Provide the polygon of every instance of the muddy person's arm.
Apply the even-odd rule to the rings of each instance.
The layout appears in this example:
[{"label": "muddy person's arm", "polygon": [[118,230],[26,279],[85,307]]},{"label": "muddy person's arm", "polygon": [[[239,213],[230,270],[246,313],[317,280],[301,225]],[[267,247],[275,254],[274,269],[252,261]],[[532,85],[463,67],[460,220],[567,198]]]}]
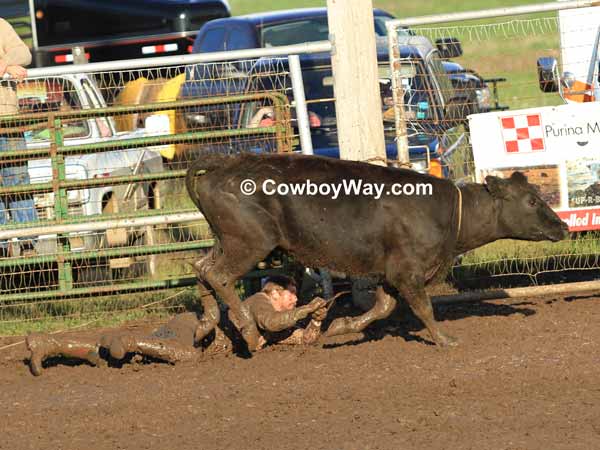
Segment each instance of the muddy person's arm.
[{"label": "muddy person's arm", "polygon": [[282,331],[292,327],[300,320],[304,319],[312,312],[308,305],[294,309],[290,311],[274,311],[269,307],[265,305],[256,305],[252,312],[259,327],[265,331],[276,332]]}]

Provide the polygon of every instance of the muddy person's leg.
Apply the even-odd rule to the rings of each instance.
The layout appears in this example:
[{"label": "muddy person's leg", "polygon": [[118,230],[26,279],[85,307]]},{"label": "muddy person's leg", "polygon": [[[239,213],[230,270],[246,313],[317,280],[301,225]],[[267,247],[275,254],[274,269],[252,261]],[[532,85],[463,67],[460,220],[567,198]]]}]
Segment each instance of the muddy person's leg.
[{"label": "muddy person's leg", "polygon": [[215,330],[220,319],[220,312],[219,307],[212,293],[202,280],[198,280],[198,288],[200,299],[203,309],[203,314],[198,323],[195,333],[195,341],[198,343],[214,329]]},{"label": "muddy person's leg", "polygon": [[34,333],[27,336],[26,341],[27,348],[31,352],[30,359],[30,368],[32,373],[37,376],[41,375],[43,368],[43,361],[48,358],[56,356],[60,356],[70,358],[77,358],[86,361],[95,366],[100,363],[99,346],[97,339],[93,338],[84,338],[78,339],[41,334]]},{"label": "muddy person's leg", "polygon": [[201,353],[192,346],[179,342],[174,339],[165,339],[148,336],[144,336],[137,334],[123,334],[121,335],[113,336],[109,345],[104,340],[103,347],[108,347],[111,357],[119,360],[124,358],[127,353],[134,353],[143,355],[158,359],[173,364],[180,362],[192,360],[200,357]]}]

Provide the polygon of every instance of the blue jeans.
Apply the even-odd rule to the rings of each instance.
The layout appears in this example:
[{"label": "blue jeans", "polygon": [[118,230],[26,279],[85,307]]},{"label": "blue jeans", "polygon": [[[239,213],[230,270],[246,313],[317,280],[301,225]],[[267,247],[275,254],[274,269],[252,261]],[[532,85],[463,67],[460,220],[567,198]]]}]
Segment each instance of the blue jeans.
[{"label": "blue jeans", "polygon": [[[5,201],[8,203],[8,212],[12,220],[18,223],[30,222],[38,220],[38,216],[35,207],[33,198],[30,193],[21,193],[0,197],[0,225],[7,224],[7,213]],[[8,166],[0,166],[0,185],[6,187],[26,184],[30,184],[30,180],[28,172],[27,164],[22,165]],[[0,152],[27,148],[23,138],[11,138],[9,139],[5,136],[0,136]],[[6,242],[0,242],[0,247],[6,246]]]}]

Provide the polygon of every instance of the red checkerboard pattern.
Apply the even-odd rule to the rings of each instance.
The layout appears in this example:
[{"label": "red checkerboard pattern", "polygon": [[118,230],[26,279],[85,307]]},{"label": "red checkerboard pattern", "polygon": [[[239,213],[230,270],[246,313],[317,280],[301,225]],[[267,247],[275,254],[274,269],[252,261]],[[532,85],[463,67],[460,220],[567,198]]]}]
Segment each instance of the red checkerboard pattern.
[{"label": "red checkerboard pattern", "polygon": [[521,115],[510,116],[500,118],[502,133],[505,145],[505,151],[508,153],[519,153],[545,151],[545,147],[540,114],[523,114]]}]

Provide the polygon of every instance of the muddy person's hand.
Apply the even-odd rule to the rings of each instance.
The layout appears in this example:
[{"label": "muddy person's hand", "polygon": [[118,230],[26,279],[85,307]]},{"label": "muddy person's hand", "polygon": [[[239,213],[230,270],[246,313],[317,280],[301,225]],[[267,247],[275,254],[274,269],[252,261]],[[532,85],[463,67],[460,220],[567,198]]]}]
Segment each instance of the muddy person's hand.
[{"label": "muddy person's hand", "polygon": [[326,319],[327,313],[328,311],[326,307],[322,307],[314,311],[311,315],[311,319],[316,321],[321,322]]},{"label": "muddy person's hand", "polygon": [[307,305],[307,309],[312,313],[313,313],[318,310],[325,307],[327,303],[323,298],[317,297],[316,297]]}]

